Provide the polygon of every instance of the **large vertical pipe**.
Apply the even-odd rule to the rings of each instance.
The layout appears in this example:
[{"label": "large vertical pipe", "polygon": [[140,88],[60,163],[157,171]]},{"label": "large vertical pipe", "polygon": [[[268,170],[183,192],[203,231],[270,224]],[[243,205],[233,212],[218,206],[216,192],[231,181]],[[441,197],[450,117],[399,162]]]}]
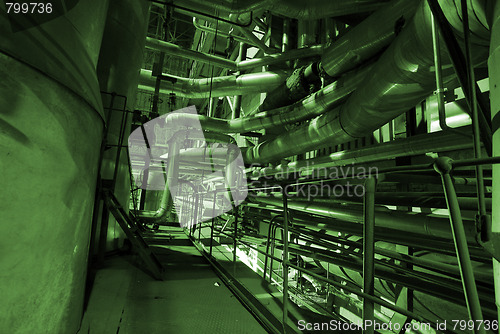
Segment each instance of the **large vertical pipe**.
[{"label": "large vertical pipe", "polygon": [[107,1],[90,0],[79,2],[65,10],[60,8],[62,15],[44,23],[14,31],[11,24],[22,15],[8,17],[1,7],[0,12],[0,128],[0,168],[2,175],[0,182],[0,273],[0,333],[75,333],[78,329],[82,315],[90,227],[100,145],[103,126],[102,109],[97,78],[95,70],[107,7]]},{"label": "large vertical pipe", "polygon": [[[500,156],[500,67],[500,3],[496,2],[491,28],[491,36],[490,53],[488,62],[491,110],[492,122],[492,130],[493,136],[492,140],[493,146],[493,156]],[[492,203],[500,203],[500,165],[496,163],[493,167],[493,196]],[[494,278],[495,282],[495,296],[497,307],[499,311],[499,322],[500,320],[500,262],[493,258]],[[492,233],[500,233],[500,206],[494,205],[492,209]]]},{"label": "large vertical pipe", "polygon": [[[143,56],[150,3],[146,1],[124,0],[110,0],[108,14],[97,68],[100,87],[102,91],[119,94],[126,97],[127,101],[125,108],[129,110],[133,110],[135,102],[136,93]],[[130,193],[130,183],[127,154],[120,154],[115,190],[115,196],[127,212]],[[112,217],[107,228],[108,220],[101,222],[103,225],[101,237],[106,241],[106,249],[112,249],[120,246],[124,238],[123,233]],[[105,151],[102,164],[101,175],[103,179],[112,179],[114,174],[116,157],[119,151],[124,148],[114,147]],[[112,111],[108,128],[108,144],[118,144],[122,117],[122,111]],[[130,132],[131,116],[125,126],[124,138],[128,138]],[[123,108],[123,99],[119,99],[114,107],[118,109]],[[103,103],[107,106],[109,96],[103,96]]]}]

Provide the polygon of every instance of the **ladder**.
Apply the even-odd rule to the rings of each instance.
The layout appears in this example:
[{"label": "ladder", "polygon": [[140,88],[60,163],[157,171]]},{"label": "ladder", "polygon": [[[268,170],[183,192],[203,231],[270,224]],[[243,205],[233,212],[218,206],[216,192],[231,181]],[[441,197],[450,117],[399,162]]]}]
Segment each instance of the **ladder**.
[{"label": "ladder", "polygon": [[164,268],[154,253],[145,241],[132,215],[127,214],[112,192],[109,190],[104,190],[104,197],[107,208],[113,215],[120,226],[133,246],[137,251],[139,255],[143,260],[153,277],[158,280],[163,280],[163,275]]}]

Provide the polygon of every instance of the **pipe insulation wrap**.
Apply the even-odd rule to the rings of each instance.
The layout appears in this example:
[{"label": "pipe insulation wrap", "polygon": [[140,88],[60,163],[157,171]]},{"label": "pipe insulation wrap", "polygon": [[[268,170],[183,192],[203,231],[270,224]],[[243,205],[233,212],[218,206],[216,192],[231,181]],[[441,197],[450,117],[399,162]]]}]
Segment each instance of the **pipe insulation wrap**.
[{"label": "pipe insulation wrap", "polygon": [[[414,16],[376,63],[360,87],[352,94],[344,105],[332,111],[328,111],[310,122],[275,138],[245,150],[244,155],[246,163],[278,161],[283,158],[312,150],[320,146],[339,144],[357,138],[366,136],[397,116],[407,111],[433,92],[435,88],[435,79],[432,47],[431,12],[426,2],[422,1]],[[472,41],[475,48],[473,60],[477,64],[485,59],[488,49],[483,46],[485,40],[475,35]],[[447,52],[443,49],[442,54],[444,67],[443,74],[445,84],[454,79],[454,71],[450,64]],[[447,12],[457,11],[454,6],[445,8]]]}]

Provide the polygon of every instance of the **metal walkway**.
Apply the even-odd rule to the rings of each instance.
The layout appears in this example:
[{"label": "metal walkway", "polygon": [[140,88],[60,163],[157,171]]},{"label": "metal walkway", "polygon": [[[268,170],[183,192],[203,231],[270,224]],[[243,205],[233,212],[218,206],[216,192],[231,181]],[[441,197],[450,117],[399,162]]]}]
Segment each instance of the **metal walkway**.
[{"label": "metal walkway", "polygon": [[133,265],[134,260],[131,256],[109,258],[106,263],[107,267],[98,272],[79,334],[92,333],[98,334],[107,333],[127,334],[156,333],[232,333],[267,333],[259,323],[220,280],[206,261],[193,245],[181,228],[168,227],[148,241],[165,267],[164,281],[157,281]]}]

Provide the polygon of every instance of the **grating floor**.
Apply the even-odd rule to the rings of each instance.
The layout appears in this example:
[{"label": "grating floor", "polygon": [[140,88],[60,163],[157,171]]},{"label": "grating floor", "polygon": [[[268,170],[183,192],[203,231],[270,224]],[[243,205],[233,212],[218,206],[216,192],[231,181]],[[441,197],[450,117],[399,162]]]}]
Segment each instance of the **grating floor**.
[{"label": "grating floor", "polygon": [[170,228],[162,233],[155,234],[155,238],[148,240],[161,261],[166,265],[165,281],[156,281],[139,269],[132,265],[132,258],[116,257],[110,260],[107,268],[98,272],[87,310],[79,333],[147,334],[162,333],[215,333],[219,334],[230,333],[265,333],[265,331],[247,310],[218,278],[180,228]]}]

